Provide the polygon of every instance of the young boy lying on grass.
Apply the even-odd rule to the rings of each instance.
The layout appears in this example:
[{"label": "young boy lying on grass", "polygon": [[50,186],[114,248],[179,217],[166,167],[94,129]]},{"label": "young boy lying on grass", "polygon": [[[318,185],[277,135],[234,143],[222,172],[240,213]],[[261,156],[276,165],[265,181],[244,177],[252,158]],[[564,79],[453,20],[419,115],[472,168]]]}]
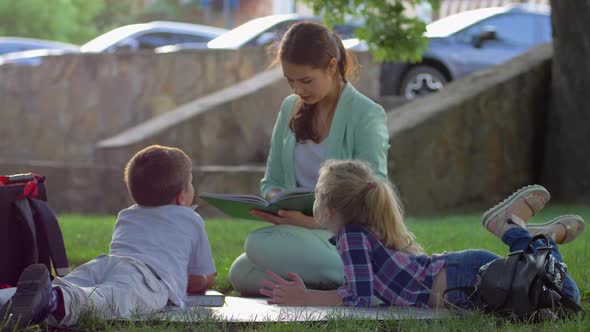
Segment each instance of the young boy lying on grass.
[{"label": "young boy lying on grass", "polygon": [[124,177],[129,192],[136,204],[120,212],[113,231],[109,255],[102,255],[87,263],[80,266],[68,275],[51,282],[49,273],[44,264],[35,264],[26,268],[20,276],[15,294],[0,312],[9,314],[11,325],[21,328],[47,319],[50,326],[70,326],[76,323],[81,311],[92,310],[102,319],[122,319],[137,315],[145,315],[162,310],[170,302],[183,308],[186,294],[203,292],[214,285],[216,273],[203,220],[191,207],[194,197],[194,189],[192,183],[192,164],[190,158],[180,149],[155,145],[146,148],[135,154],[127,164]]}]

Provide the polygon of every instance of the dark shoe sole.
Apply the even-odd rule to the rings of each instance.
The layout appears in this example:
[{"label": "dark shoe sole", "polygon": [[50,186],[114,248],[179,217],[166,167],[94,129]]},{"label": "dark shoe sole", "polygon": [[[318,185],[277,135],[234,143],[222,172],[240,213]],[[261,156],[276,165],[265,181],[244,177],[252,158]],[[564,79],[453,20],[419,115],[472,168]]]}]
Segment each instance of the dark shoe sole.
[{"label": "dark shoe sole", "polygon": [[29,266],[22,272],[17,285],[17,289],[15,294],[12,298],[10,307],[11,319],[14,322],[20,327],[24,327],[41,322],[46,318],[48,312],[50,297],[51,285],[49,272],[44,264],[35,264]]}]

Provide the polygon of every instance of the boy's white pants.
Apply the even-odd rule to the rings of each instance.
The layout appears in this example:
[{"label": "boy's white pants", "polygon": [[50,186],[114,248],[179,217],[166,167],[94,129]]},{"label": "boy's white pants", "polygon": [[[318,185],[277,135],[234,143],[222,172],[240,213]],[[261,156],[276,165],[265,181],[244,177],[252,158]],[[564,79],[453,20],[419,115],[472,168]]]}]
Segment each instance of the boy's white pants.
[{"label": "boy's white pants", "polygon": [[120,319],[145,316],[161,310],[166,306],[168,299],[168,290],[165,286],[144,263],[130,257],[103,255],[79,267],[64,277],[55,279],[52,284],[61,288],[64,297],[65,315],[61,321],[57,321],[50,315],[47,322],[52,326],[70,326],[76,323],[81,312],[90,311],[90,316],[102,319]]}]

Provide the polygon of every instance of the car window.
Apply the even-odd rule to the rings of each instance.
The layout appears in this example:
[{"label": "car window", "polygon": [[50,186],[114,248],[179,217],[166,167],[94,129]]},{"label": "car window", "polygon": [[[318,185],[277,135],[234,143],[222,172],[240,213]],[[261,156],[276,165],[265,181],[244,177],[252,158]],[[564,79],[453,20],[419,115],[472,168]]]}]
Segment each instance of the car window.
[{"label": "car window", "polygon": [[4,54],[14,52],[18,52],[33,49],[40,48],[42,48],[38,46],[26,45],[15,43],[2,43],[4,44],[0,44],[0,54]]},{"label": "car window", "polygon": [[460,32],[459,39],[464,42],[472,42],[483,30],[490,28],[495,28],[497,39],[502,42],[518,46],[528,46],[536,44],[538,41],[536,37],[534,17],[532,15],[520,14],[500,14],[486,19],[471,26]]},{"label": "car window", "polygon": [[537,26],[538,26],[539,30],[540,41],[543,43],[551,42],[552,40],[552,32],[551,21],[550,16],[546,15],[537,15],[535,18]]},{"label": "car window", "polygon": [[338,25],[334,26],[333,31],[342,39],[347,39],[354,38],[354,31],[357,27],[353,25],[347,24],[349,25]]},{"label": "car window", "polygon": [[185,34],[178,34],[178,36],[182,41],[182,43],[202,43],[210,41],[212,38],[204,36],[199,35]]},{"label": "car window", "polygon": [[[246,46],[256,46],[265,45],[271,42],[276,42],[280,41],[282,37],[290,27],[292,25],[302,20],[290,20],[279,23],[268,29],[263,34],[268,34],[262,40],[265,42],[261,44],[259,39],[262,35],[262,34],[247,43]],[[353,34],[356,26],[349,24],[345,25],[340,25],[334,26],[334,31],[343,39],[353,38]],[[272,37],[269,37],[269,33],[273,35]]]},{"label": "car window", "polygon": [[6,43],[7,44],[0,44],[0,54],[10,53],[11,52],[15,52],[17,49],[14,44],[10,44]]},{"label": "car window", "polygon": [[189,42],[205,42],[209,40],[201,36],[197,36],[180,33],[176,33],[159,32],[155,33],[151,33],[145,34],[141,36],[136,37],[138,44],[138,49],[153,49],[161,46],[184,43]]},{"label": "car window", "polygon": [[[246,43],[244,46],[258,46],[265,45],[270,43],[279,41],[291,25],[299,21],[297,20],[291,20],[285,21],[276,24]],[[266,37],[260,40],[258,39],[263,35]]]}]

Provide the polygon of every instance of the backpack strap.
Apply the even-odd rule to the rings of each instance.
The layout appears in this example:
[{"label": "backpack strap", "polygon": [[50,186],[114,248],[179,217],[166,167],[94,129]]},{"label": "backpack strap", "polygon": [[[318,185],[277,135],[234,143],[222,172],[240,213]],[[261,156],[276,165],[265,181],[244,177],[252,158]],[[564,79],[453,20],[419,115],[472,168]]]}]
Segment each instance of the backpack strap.
[{"label": "backpack strap", "polygon": [[555,284],[548,280],[546,280],[545,285],[553,291],[555,292],[561,297],[559,301],[565,308],[573,312],[584,312],[583,308],[571,299],[560,289]]},{"label": "backpack strap", "polygon": [[466,295],[466,296],[469,300],[477,290],[476,286],[472,285],[473,286],[465,286],[461,287],[449,288],[445,289],[442,295],[443,299],[447,294],[447,293],[452,292],[459,291]]},{"label": "backpack strap", "polygon": [[40,234],[38,233],[39,242],[45,246],[48,251],[51,262],[55,270],[57,276],[65,276],[69,271],[69,266],[64,243],[62,234],[56,217],[52,211],[48,206],[46,202],[36,199],[26,198],[29,204],[35,212],[35,223],[41,230]]},{"label": "backpack strap", "polygon": [[16,199],[13,203],[20,216],[20,220],[25,224],[31,236],[31,244],[32,248],[31,252],[31,256],[27,265],[32,264],[38,263],[39,259],[38,256],[37,237],[37,233],[34,220],[33,213],[29,204],[27,200],[23,199]]}]

